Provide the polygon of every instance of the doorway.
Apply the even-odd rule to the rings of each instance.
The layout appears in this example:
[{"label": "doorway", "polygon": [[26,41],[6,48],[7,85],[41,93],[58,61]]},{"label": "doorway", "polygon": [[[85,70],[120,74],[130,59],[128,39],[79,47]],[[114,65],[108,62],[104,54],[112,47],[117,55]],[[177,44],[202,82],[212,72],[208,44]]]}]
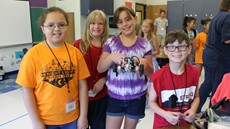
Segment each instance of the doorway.
[{"label": "doorway", "polygon": [[137,35],[140,35],[141,33],[141,26],[142,22],[146,17],[146,5],[145,4],[137,3],[135,5],[135,11],[137,19],[137,23],[136,28]]},{"label": "doorway", "polygon": [[67,35],[65,39],[66,42],[72,44],[75,42],[75,32],[74,27],[75,29],[74,24],[74,13],[67,13],[68,18],[69,22]]}]

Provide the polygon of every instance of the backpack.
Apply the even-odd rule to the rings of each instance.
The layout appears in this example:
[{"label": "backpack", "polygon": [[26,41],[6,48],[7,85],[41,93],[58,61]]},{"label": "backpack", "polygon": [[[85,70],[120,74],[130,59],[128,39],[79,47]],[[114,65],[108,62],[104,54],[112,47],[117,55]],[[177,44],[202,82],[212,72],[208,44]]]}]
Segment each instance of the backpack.
[{"label": "backpack", "polygon": [[[195,29],[192,29],[192,30],[194,34],[194,39],[195,39],[197,34]],[[186,34],[188,35],[188,32],[186,28],[183,29]]]}]

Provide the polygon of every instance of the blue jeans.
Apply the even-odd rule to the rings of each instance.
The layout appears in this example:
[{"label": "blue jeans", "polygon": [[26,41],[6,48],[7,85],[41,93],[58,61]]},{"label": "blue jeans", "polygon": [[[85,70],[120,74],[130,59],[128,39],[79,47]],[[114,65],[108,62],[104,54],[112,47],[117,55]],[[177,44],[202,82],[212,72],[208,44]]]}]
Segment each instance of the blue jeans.
[{"label": "blue jeans", "polygon": [[73,122],[61,125],[46,125],[46,129],[77,129],[77,123],[78,123],[76,119],[74,122],[73,120]]}]

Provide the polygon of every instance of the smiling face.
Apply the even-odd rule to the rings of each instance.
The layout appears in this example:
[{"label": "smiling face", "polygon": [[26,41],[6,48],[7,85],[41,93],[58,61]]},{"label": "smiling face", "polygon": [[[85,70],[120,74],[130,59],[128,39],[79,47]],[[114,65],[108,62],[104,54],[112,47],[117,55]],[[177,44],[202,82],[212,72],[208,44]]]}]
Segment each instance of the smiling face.
[{"label": "smiling face", "polygon": [[[61,46],[64,42],[64,40],[67,34],[67,22],[63,14],[57,11],[56,12],[52,12],[48,13],[44,22],[42,26],[41,27],[46,39],[46,42],[51,46],[57,46],[55,47]],[[56,26],[54,28],[50,27],[52,26]]]},{"label": "smiling face", "polygon": [[142,27],[142,32],[145,34],[149,34],[150,33],[152,28],[151,28],[150,24],[149,24],[145,22],[143,22]]},{"label": "smiling face", "polygon": [[92,37],[97,38],[101,38],[104,32],[105,28],[105,24],[103,19],[101,18],[97,18],[97,19],[91,22],[89,26],[90,32],[92,36]]},{"label": "smiling face", "polygon": [[[167,55],[170,61],[170,62],[174,63],[178,63],[185,62],[187,57],[190,53],[191,49],[191,47],[189,46],[188,45],[185,40],[180,43],[179,43],[177,39],[175,42],[168,44],[164,47],[164,51],[166,55]],[[175,47],[176,45],[175,51],[170,51],[172,50],[167,49],[167,45],[170,48],[174,46]],[[184,50],[185,46],[188,46],[188,47],[186,47],[186,50],[185,48]],[[179,47],[181,48],[178,48]],[[182,50],[179,50],[180,49]]]},{"label": "smiling face", "polygon": [[117,23],[117,26],[120,30],[123,35],[130,35],[135,34],[136,19],[132,15],[127,13],[126,11],[122,11],[119,15]]}]

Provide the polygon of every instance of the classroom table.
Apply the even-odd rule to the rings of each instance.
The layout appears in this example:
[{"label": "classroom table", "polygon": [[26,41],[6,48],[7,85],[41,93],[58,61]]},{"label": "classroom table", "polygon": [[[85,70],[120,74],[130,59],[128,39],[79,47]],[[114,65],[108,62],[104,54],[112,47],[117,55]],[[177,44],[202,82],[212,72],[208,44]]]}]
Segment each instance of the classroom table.
[{"label": "classroom table", "polygon": [[158,63],[158,64],[161,68],[166,64],[169,62],[168,56],[163,53],[159,53],[161,54],[156,55],[156,59]]},{"label": "classroom table", "polygon": [[175,125],[166,127],[158,128],[156,129],[197,129],[195,127],[190,124],[186,124],[182,125]]}]

